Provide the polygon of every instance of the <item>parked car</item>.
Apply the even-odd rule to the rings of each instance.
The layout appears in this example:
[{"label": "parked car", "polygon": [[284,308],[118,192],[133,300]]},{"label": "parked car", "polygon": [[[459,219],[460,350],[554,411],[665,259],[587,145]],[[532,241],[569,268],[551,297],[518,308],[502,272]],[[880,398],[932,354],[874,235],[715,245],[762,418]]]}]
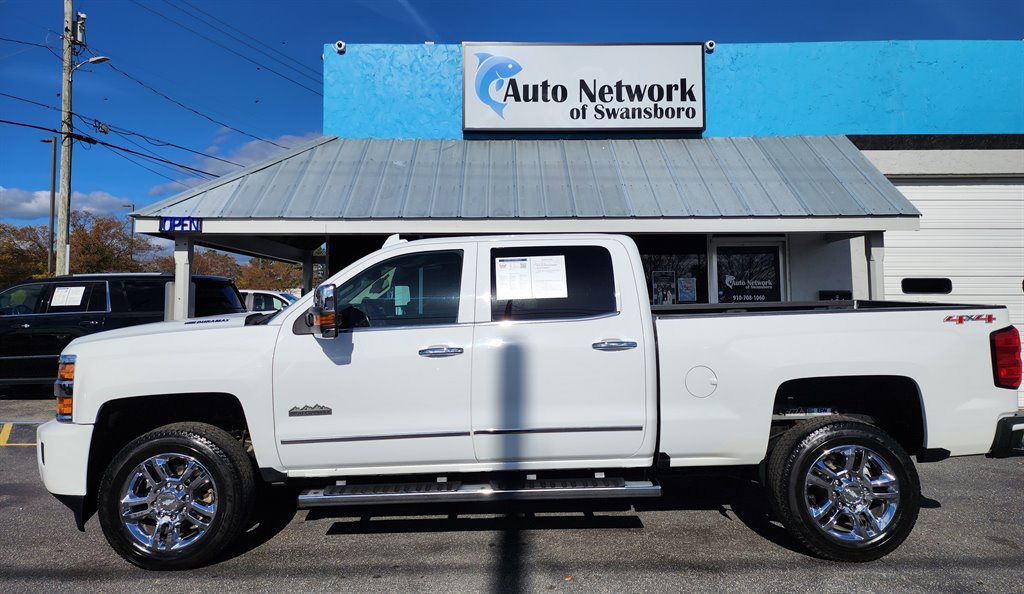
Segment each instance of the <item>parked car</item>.
[{"label": "parked car", "polygon": [[[70,275],[21,282],[0,292],[0,393],[12,391],[16,385],[32,390],[39,385],[49,391],[56,377],[58,357],[62,349],[75,338],[102,331],[169,319],[173,279],[173,274],[151,273]],[[245,311],[241,297],[231,278],[195,275],[193,279],[195,293],[193,317],[198,317],[241,312]]]},{"label": "parked car", "polygon": [[56,418],[38,428],[38,464],[45,487],[73,510],[79,530],[98,505],[99,523],[112,547],[129,562],[150,569],[182,569],[207,563],[243,534],[261,481],[294,483],[300,508],[367,504],[652,497],[662,494],[658,479],[678,468],[704,466],[760,466],[771,507],[795,540],[820,557],[844,561],[872,561],[892,551],[910,534],[923,501],[915,462],[934,462],[949,456],[1017,453],[1024,424],[1015,393],[1021,381],[1020,339],[1005,307],[871,302],[765,303],[651,307],[639,252],[629,237],[608,235],[548,235],[435,239],[392,244],[356,262],[276,316],[234,315],[129,328],[75,340],[62,352]]},{"label": "parked car", "polygon": [[274,312],[282,309],[299,299],[295,296],[285,292],[266,290],[241,290],[245,305],[249,311],[258,312]]}]

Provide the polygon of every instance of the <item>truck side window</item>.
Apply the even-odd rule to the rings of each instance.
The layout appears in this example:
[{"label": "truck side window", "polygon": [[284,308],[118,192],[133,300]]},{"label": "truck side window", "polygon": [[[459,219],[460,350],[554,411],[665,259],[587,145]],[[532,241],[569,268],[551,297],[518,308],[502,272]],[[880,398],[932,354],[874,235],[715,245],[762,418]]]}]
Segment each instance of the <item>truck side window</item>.
[{"label": "truck side window", "polygon": [[[615,288],[611,256],[607,249],[597,246],[558,246],[552,247],[499,248],[491,250],[491,321],[535,320],[583,318],[616,313]],[[523,271],[502,282],[509,282],[516,287],[513,292],[519,295],[508,299],[500,299],[498,287],[498,262],[515,264],[518,259]],[[554,263],[554,272],[546,271],[543,287],[534,276],[537,266],[533,260],[538,258]],[[564,273],[564,297],[557,296],[560,283],[559,273]],[[541,297],[525,297],[534,290],[541,293]]]},{"label": "truck side window", "polygon": [[454,324],[457,320],[461,287],[463,250],[450,250],[418,253],[399,256],[371,266],[341,286],[337,294],[337,310],[342,312],[351,307],[354,311],[342,315],[354,320],[356,327],[385,327]]}]

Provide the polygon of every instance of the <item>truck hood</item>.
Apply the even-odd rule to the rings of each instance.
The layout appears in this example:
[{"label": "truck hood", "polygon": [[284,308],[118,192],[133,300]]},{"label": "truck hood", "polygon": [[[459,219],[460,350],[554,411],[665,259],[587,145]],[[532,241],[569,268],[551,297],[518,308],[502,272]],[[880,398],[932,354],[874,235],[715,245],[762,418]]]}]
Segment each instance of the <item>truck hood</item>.
[{"label": "truck hood", "polygon": [[75,339],[70,345],[78,345],[112,339],[143,336],[226,328],[237,328],[245,325],[246,318],[253,315],[253,312],[243,312],[183,320],[179,320],[138,325],[91,334]]}]

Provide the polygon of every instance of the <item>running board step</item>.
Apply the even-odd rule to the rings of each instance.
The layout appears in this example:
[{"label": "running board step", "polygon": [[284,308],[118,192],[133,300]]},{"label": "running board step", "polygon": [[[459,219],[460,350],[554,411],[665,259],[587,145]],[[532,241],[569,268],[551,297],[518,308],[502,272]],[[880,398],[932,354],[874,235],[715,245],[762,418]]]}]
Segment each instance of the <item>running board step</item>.
[{"label": "running board step", "polygon": [[347,505],[383,504],[396,503],[496,501],[521,500],[656,497],[661,495],[661,485],[651,481],[627,481],[620,478],[582,478],[578,479],[548,479],[521,481],[494,481],[484,484],[464,484],[459,481],[388,484],[338,485],[303,490],[298,497],[298,508],[329,507]]}]

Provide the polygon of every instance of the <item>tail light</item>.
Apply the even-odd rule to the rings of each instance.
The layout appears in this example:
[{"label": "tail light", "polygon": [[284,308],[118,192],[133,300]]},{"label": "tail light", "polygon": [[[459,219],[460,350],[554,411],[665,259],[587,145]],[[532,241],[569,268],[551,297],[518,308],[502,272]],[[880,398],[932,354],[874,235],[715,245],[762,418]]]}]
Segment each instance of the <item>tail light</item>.
[{"label": "tail light", "polygon": [[1015,327],[1012,326],[992,333],[991,338],[994,379],[996,386],[1003,388],[1016,389],[1020,387],[1022,379],[1021,343],[1019,331]]}]

